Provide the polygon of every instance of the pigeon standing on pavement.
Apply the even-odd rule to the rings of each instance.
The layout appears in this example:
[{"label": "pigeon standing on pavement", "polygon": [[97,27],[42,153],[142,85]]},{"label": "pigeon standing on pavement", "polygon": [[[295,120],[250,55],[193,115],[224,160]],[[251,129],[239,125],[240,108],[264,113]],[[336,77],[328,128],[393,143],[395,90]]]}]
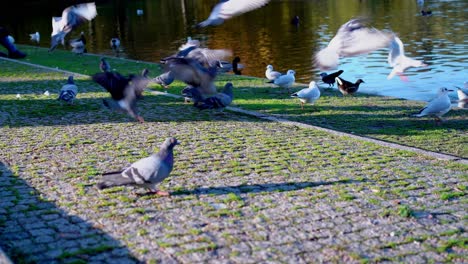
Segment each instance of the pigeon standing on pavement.
[{"label": "pigeon standing on pavement", "polygon": [[218,93],[213,96],[209,97],[205,99],[200,103],[195,104],[195,107],[199,108],[200,110],[211,109],[223,109],[231,104],[231,103],[233,99],[233,87],[232,83],[228,82],[225,86],[222,92]]},{"label": "pigeon standing on pavement", "polygon": [[387,79],[392,79],[395,75],[399,75],[402,81],[407,81],[407,77],[403,74],[405,70],[411,67],[425,67],[428,65],[421,61],[410,58],[404,55],[404,47],[402,42],[399,38],[395,36],[391,42],[390,45],[388,59],[388,64],[393,68],[391,72],[387,77]]},{"label": "pigeon standing on pavement", "polygon": [[430,115],[435,117],[436,119],[436,123],[438,123],[442,120],[442,116],[451,110],[451,102],[447,92],[449,92],[454,91],[448,89],[444,87],[443,87],[439,89],[439,91],[437,97],[428,103],[424,108],[420,110],[418,114],[413,115],[413,116],[418,117],[426,116]]},{"label": "pigeon standing on pavement", "polygon": [[339,70],[339,71],[329,74],[328,74],[324,72],[319,75],[322,77],[323,82],[329,85],[329,87],[333,87],[336,81],[336,77],[337,77],[343,73],[343,70]]},{"label": "pigeon standing on pavement", "polygon": [[74,99],[75,99],[78,92],[78,89],[75,83],[74,82],[73,76],[69,76],[66,84],[62,86],[59,96],[57,100],[61,100],[67,102],[68,104],[72,104]]},{"label": "pigeon standing on pavement", "polygon": [[220,0],[213,8],[208,18],[204,21],[197,24],[197,27],[216,26],[220,25],[226,20],[231,18],[253,10],[261,7],[267,4],[271,0]]},{"label": "pigeon standing on pavement", "polygon": [[340,27],[336,34],[326,47],[314,55],[314,60],[317,67],[322,70],[329,70],[337,68],[339,62],[339,58],[356,56],[369,53],[375,50],[388,47],[393,38],[394,33],[381,31],[374,28],[369,28],[364,25],[364,19],[360,18],[352,19]]},{"label": "pigeon standing on pavement", "polygon": [[103,189],[116,186],[130,185],[134,186],[143,187],[158,195],[166,196],[171,195],[167,192],[161,191],[156,188],[157,185],[169,176],[173,168],[174,164],[173,148],[177,145],[180,144],[176,138],[170,137],[165,140],[162,144],[158,153],[153,154],[150,156],[139,160],[130,165],[130,167],[118,172],[103,173],[103,181],[98,183],[97,186],[99,189]]},{"label": "pigeon standing on pavement", "polygon": [[49,52],[53,51],[57,46],[60,43],[64,44],[65,40],[65,36],[73,30],[85,22],[93,19],[97,15],[96,6],[94,2],[92,3],[88,3],[80,4],[68,7],[62,11],[62,17],[52,17],[52,26],[53,30],[51,36],[51,46]]},{"label": "pigeon standing on pavement", "polygon": [[298,92],[292,94],[291,97],[296,97],[300,100],[301,104],[301,109],[305,109],[303,107],[305,103],[313,104],[314,102],[320,98],[320,91],[315,81],[311,81],[308,88],[303,89]]}]

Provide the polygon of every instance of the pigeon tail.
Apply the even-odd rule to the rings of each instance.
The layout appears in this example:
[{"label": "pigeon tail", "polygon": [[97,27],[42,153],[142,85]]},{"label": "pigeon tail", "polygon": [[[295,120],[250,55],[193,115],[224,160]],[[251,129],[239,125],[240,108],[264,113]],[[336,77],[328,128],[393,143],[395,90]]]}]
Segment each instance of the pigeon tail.
[{"label": "pigeon tail", "polygon": [[104,179],[103,181],[98,183],[97,186],[100,190],[107,188],[118,186],[134,184],[135,183],[133,179],[123,177],[120,172],[114,172],[112,173],[105,173],[102,175]]}]

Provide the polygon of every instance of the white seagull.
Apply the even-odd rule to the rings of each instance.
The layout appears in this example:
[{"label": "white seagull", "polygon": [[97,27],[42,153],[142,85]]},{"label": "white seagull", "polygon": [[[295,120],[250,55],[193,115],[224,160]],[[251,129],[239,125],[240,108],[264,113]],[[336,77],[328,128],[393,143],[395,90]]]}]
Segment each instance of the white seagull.
[{"label": "white seagull", "polygon": [[65,36],[80,25],[86,21],[90,21],[97,15],[96,6],[94,2],[92,3],[88,3],[80,4],[68,7],[63,10],[61,17],[52,17],[52,23],[51,46],[49,51],[53,51],[57,46],[61,42],[64,46],[64,40]]},{"label": "white seagull", "polygon": [[197,27],[216,26],[220,25],[226,20],[239,15],[253,10],[261,7],[267,4],[271,0],[220,0],[219,3],[214,6],[211,12],[209,17],[204,21],[198,24]]},{"label": "white seagull", "polygon": [[277,78],[273,81],[271,82],[283,88],[287,88],[288,92],[289,93],[290,93],[289,89],[293,84],[295,81],[295,71],[293,70],[288,70],[286,75],[282,75]]},{"label": "white seagull", "polygon": [[450,92],[454,90],[448,90],[447,88],[443,87],[439,89],[438,96],[427,104],[424,108],[420,110],[418,114],[412,115],[416,117],[428,116],[426,115],[431,115],[436,117],[436,122],[438,123],[442,120],[442,116],[451,110],[451,102],[447,92]]},{"label": "white seagull", "polygon": [[303,89],[297,92],[292,94],[291,97],[298,97],[301,102],[301,109],[304,109],[303,106],[306,103],[312,104],[317,100],[320,98],[320,91],[315,81],[311,81],[308,88]]},{"label": "white seagull", "polygon": [[385,32],[372,28],[365,27],[363,18],[359,18],[355,19],[352,19],[340,27],[337,33],[329,43],[327,47],[321,50],[314,56],[315,64],[323,71],[329,70],[337,68],[339,62],[339,58],[356,56],[369,53],[375,50],[388,47],[395,33],[390,32]]},{"label": "white seagull", "polygon": [[[458,103],[458,107],[463,108],[467,108],[468,102],[468,95],[459,87],[457,87]],[[467,83],[465,83],[465,88],[467,88]]]},{"label": "white seagull", "polygon": [[407,81],[407,77],[402,73],[407,69],[411,67],[425,67],[428,65],[421,61],[410,58],[404,55],[404,46],[402,42],[399,38],[395,36],[391,42],[389,47],[390,51],[389,50],[388,61],[389,65],[393,68],[389,75],[388,74],[387,79],[391,79],[398,74],[403,81]]},{"label": "white seagull", "polygon": [[268,65],[266,68],[266,70],[265,75],[268,80],[272,81],[276,79],[277,78],[282,75],[280,72],[276,71],[273,70],[273,66],[272,65]]}]

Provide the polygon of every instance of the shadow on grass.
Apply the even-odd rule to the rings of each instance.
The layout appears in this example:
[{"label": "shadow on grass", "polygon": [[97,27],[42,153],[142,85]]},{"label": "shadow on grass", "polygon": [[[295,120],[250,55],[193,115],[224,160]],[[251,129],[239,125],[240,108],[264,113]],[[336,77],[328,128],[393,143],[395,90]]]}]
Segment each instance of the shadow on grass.
[{"label": "shadow on grass", "polygon": [[344,184],[353,184],[366,182],[368,180],[338,180],[336,181],[300,182],[268,183],[270,184],[258,184],[248,185],[244,184],[235,186],[207,187],[198,188],[190,190],[178,190],[171,193],[171,195],[199,195],[203,194],[214,195],[225,195],[231,193],[255,193],[276,192],[295,191],[307,188],[311,188],[321,186]]},{"label": "shadow on grass", "polygon": [[2,197],[0,204],[0,246],[15,263],[39,263],[65,262],[84,263],[90,261],[104,261],[117,252],[119,256],[125,256],[126,263],[136,263],[137,261],[126,247],[120,242],[85,220],[61,209],[51,202],[44,200],[40,195],[40,191],[30,186],[17,172],[13,172],[6,164],[0,162],[0,193]]}]

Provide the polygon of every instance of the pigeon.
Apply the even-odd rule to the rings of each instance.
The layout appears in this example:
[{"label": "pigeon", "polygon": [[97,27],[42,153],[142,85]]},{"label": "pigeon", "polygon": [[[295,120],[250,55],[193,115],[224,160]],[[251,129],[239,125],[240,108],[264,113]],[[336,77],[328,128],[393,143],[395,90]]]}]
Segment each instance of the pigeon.
[{"label": "pigeon", "polygon": [[156,77],[152,79],[152,81],[160,85],[166,90],[168,89],[170,84],[174,81],[174,76],[171,71],[167,71]]},{"label": "pigeon", "polygon": [[265,75],[268,80],[273,81],[277,78],[282,75],[280,72],[276,71],[273,70],[273,66],[272,65],[268,65],[266,68],[266,70]]},{"label": "pigeon", "polygon": [[424,16],[431,16],[432,15],[432,11],[428,10],[427,11],[423,10],[421,10],[421,15]]},{"label": "pigeon", "polygon": [[175,58],[188,58],[197,60],[202,66],[207,67],[213,67],[218,65],[220,60],[233,54],[230,50],[222,49],[217,49],[199,48],[196,46],[191,46],[187,48],[178,52],[178,53],[165,58],[161,59],[160,63],[165,64],[168,59]]},{"label": "pigeon", "polygon": [[105,58],[101,58],[100,60],[100,64],[99,66],[101,71],[104,72],[109,72],[111,71],[111,67],[110,65]]},{"label": "pigeon", "polygon": [[149,79],[144,76],[131,75],[127,78],[116,72],[103,72],[101,73],[97,73],[92,76],[93,81],[94,81],[106,89],[110,93],[113,100],[103,100],[103,104],[108,108],[126,112],[132,117],[143,123],[144,121],[143,117],[138,115],[136,105],[137,99],[142,97],[142,93],[149,82]]},{"label": "pigeon", "polygon": [[442,116],[451,110],[451,102],[447,92],[449,92],[454,91],[448,89],[444,87],[443,87],[439,89],[439,91],[437,97],[431,101],[422,109],[418,112],[419,113],[412,116],[419,117],[430,115],[435,116],[436,120],[436,124],[442,121]]},{"label": "pigeon", "polygon": [[289,93],[290,93],[289,89],[293,84],[295,81],[295,71],[293,70],[288,70],[286,75],[282,75],[271,81],[268,83],[274,83],[274,84],[283,88],[287,88],[288,92]]},{"label": "pigeon", "polygon": [[32,34],[29,34],[30,38],[30,40],[36,43],[37,45],[40,41],[40,36],[39,32],[36,32]]},{"label": "pigeon", "polygon": [[391,79],[398,74],[403,81],[407,81],[407,77],[402,73],[407,69],[411,67],[424,67],[428,66],[421,61],[410,58],[404,55],[404,47],[402,42],[399,38],[395,36],[390,44],[390,49],[388,57],[388,64],[393,68],[391,72],[387,77],[387,79]]},{"label": "pigeon", "polygon": [[166,70],[171,71],[175,79],[181,80],[187,84],[192,86],[197,87],[203,96],[209,96],[216,93],[216,88],[214,84],[214,80],[216,76],[216,66],[212,67],[206,68],[199,63],[196,59],[184,58],[170,58],[166,60]]},{"label": "pigeon", "polygon": [[136,12],[137,15],[140,16],[144,14],[142,13],[144,13],[142,9],[137,9]]},{"label": "pigeon", "polygon": [[[201,110],[210,109],[219,109],[219,108],[223,109],[231,104],[231,103],[233,99],[233,87],[232,83],[228,82],[225,86],[222,92],[215,94],[215,95],[202,100],[201,102],[197,101],[198,102],[194,105]],[[195,89],[195,91],[199,91],[197,90]]]},{"label": "pigeon", "polygon": [[70,46],[72,46],[72,52],[79,54],[87,53],[86,46],[85,48],[86,42],[86,38],[85,40],[84,32],[81,32],[80,37],[81,38],[71,40],[70,42]]},{"label": "pigeon", "polygon": [[117,38],[112,38],[110,42],[110,45],[113,50],[118,51],[120,48],[120,40]]},{"label": "pigeon", "polygon": [[343,73],[343,70],[339,70],[339,71],[329,74],[328,74],[324,72],[319,75],[322,77],[323,82],[329,85],[329,87],[334,87],[336,77],[337,77]]},{"label": "pigeon", "polygon": [[298,17],[297,15],[295,16],[291,19],[291,24],[295,26],[298,26],[300,21],[299,15]]},{"label": "pigeon", "polygon": [[352,19],[340,27],[336,34],[326,47],[315,54],[314,59],[317,67],[322,70],[329,70],[337,68],[339,62],[339,58],[356,56],[369,53],[375,50],[388,47],[394,35],[394,32],[383,32],[374,28],[369,28],[364,25],[364,18],[355,18],[357,19]]},{"label": "pigeon", "polygon": [[301,103],[301,109],[304,109],[303,105],[306,103],[312,104],[317,100],[320,98],[320,91],[315,81],[311,81],[308,88],[303,89],[297,92],[292,94],[291,97],[298,97]]},{"label": "pigeon", "polygon": [[97,184],[98,189],[102,190],[103,189],[118,186],[129,185],[147,188],[152,192],[158,195],[165,196],[171,195],[167,192],[157,190],[156,186],[170,175],[174,165],[174,156],[173,151],[174,147],[180,143],[175,137],[169,137],[161,145],[158,153],[155,153],[148,157],[139,160],[135,162],[128,167],[118,172],[110,172],[102,174],[104,180]]},{"label": "pigeon", "polygon": [[66,84],[62,86],[59,96],[57,99],[57,100],[61,100],[67,102],[68,104],[72,104],[74,99],[75,99],[78,91],[78,89],[74,82],[73,77],[74,76],[69,76]]},{"label": "pigeon", "polygon": [[209,17],[204,21],[197,24],[197,28],[209,26],[217,26],[222,24],[226,20],[239,15],[253,10],[261,7],[267,4],[271,0],[220,0],[213,8],[211,12]]},{"label": "pigeon", "polygon": [[353,93],[357,92],[358,89],[360,84],[365,82],[361,79],[359,79],[354,83],[347,81],[339,77],[336,77],[335,79],[338,85],[338,87],[340,91],[343,95],[353,94]]},{"label": "pigeon", "polygon": [[194,107],[195,106],[200,102],[204,99],[203,98],[201,94],[196,87],[189,85],[188,86],[184,88],[181,92],[181,93],[184,97],[184,102],[187,103],[191,101],[194,103]]},{"label": "pigeon", "polygon": [[52,26],[53,30],[51,36],[51,46],[49,52],[53,51],[57,46],[60,42],[64,45],[64,39],[66,35],[76,28],[82,24],[87,21],[91,21],[97,15],[96,6],[94,2],[90,3],[80,4],[68,7],[63,10],[61,17],[52,17]]},{"label": "pigeon", "polygon": [[187,36],[187,42],[182,45],[179,47],[179,51],[186,50],[188,48],[193,47],[197,48],[200,47],[200,41],[195,39],[193,39],[189,36],[188,38]]},{"label": "pigeon", "polygon": [[7,36],[9,42],[12,44],[16,43],[15,42],[15,39],[10,35]]}]

